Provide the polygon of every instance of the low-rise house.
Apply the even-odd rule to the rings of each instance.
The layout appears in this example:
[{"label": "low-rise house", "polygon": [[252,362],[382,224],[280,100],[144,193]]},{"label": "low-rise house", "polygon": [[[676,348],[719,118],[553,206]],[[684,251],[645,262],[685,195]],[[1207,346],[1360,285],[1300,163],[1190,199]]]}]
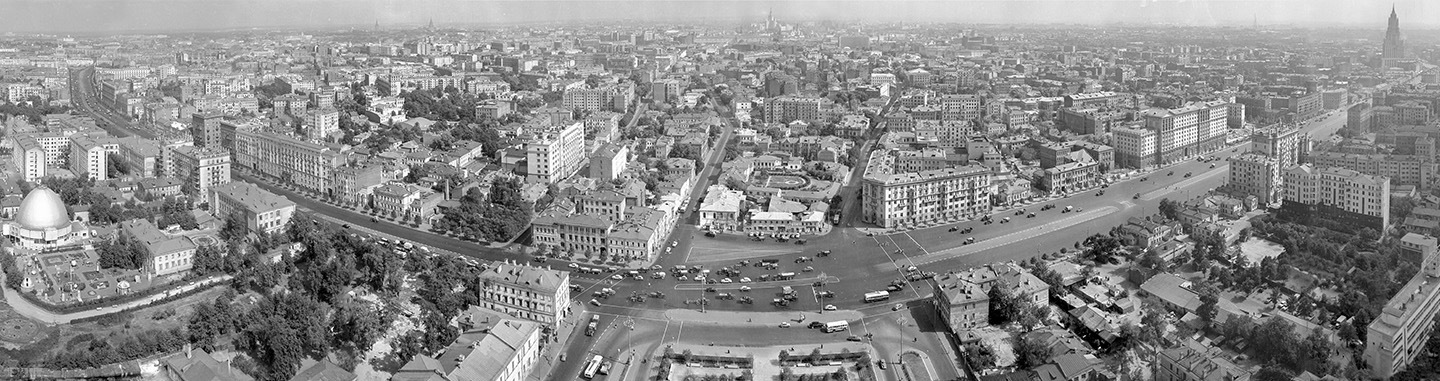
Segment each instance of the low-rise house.
[{"label": "low-rise house", "polygon": [[1248,381],[1252,375],[1249,371],[1226,359],[1220,349],[1203,345],[1192,340],[1187,340],[1184,344],[1178,347],[1160,351],[1156,357],[1153,376],[1156,381]]}]

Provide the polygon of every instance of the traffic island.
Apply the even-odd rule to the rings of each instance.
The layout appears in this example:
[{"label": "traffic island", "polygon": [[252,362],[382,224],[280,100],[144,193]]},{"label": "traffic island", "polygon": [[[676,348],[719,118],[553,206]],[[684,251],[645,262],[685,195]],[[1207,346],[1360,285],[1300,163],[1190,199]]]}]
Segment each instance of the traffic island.
[{"label": "traffic island", "polygon": [[651,357],[658,359],[658,364],[650,369],[656,372],[647,380],[662,381],[700,381],[730,378],[739,381],[875,381],[877,376],[871,354],[875,349],[867,344],[855,342],[838,342],[822,344],[760,347],[683,344],[667,345]]}]

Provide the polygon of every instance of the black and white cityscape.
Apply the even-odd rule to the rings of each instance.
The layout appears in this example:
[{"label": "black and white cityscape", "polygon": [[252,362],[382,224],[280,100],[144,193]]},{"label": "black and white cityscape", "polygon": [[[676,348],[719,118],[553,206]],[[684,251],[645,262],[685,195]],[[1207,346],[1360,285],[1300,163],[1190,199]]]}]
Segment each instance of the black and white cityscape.
[{"label": "black and white cityscape", "polygon": [[0,5],[0,379],[58,381],[1233,381],[1440,380],[1440,69],[1440,3],[1321,0],[635,0],[631,1],[385,0],[14,0]]}]

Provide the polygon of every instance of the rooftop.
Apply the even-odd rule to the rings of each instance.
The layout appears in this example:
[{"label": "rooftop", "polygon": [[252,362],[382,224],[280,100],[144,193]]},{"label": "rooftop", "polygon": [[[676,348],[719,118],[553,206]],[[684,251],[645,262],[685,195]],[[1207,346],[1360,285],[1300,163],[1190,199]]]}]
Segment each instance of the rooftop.
[{"label": "rooftop", "polygon": [[242,181],[236,181],[210,188],[212,192],[222,195],[242,205],[248,210],[255,212],[261,212],[275,210],[295,206],[296,204],[284,197],[264,190],[253,184]]}]

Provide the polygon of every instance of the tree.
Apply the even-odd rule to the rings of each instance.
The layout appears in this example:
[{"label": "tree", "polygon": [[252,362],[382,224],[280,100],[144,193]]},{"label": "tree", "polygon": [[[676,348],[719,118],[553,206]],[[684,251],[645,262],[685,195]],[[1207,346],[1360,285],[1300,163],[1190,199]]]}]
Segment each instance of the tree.
[{"label": "tree", "polygon": [[1119,239],[1108,235],[1103,235],[1097,234],[1086,239],[1086,242],[1089,247],[1081,257],[1093,261],[1098,264],[1103,264],[1118,263],[1115,257],[1122,245]]},{"label": "tree", "polygon": [[207,244],[197,248],[194,256],[192,270],[199,274],[209,274],[218,272],[224,269],[224,254],[219,248],[212,244]]},{"label": "tree", "polygon": [[1292,379],[1292,376],[1287,372],[1279,368],[1271,366],[1267,366],[1256,372],[1253,381],[1288,381]]},{"label": "tree", "polygon": [[964,357],[971,368],[979,369],[983,369],[991,367],[995,365],[995,356],[991,347],[983,343],[978,343],[965,346],[965,355]]},{"label": "tree", "polygon": [[992,324],[1004,324],[1013,321],[1019,318],[1024,306],[1019,298],[1010,291],[1011,287],[1003,283],[1006,282],[1000,279],[988,292],[990,310],[989,319]]},{"label": "tree", "polygon": [[1012,348],[1014,352],[1017,367],[1021,369],[1027,369],[1044,364],[1051,357],[1049,349],[1041,343],[1026,337],[1021,336],[1014,339]]},{"label": "tree", "polygon": [[1179,215],[1180,204],[1177,202],[1166,198],[1161,200],[1158,209],[1163,216],[1172,220],[1179,220]]}]

